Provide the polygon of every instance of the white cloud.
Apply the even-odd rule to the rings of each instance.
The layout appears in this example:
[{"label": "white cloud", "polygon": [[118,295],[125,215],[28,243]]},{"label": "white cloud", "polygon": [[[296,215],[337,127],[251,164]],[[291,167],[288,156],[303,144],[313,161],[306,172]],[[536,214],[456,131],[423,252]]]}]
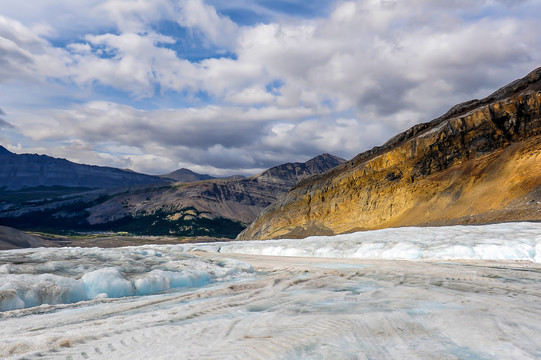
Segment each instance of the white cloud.
[{"label": "white cloud", "polygon": [[67,60],[65,51],[53,47],[45,40],[36,35],[21,23],[17,21],[4,17],[0,15],[0,83],[13,79],[23,79],[44,80],[48,77],[57,77],[62,76],[64,68],[64,62]]},{"label": "white cloud", "polygon": [[180,67],[191,67],[188,62],[177,58],[173,51],[157,45],[174,42],[172,38],[154,33],[147,33],[142,35],[134,33],[124,33],[120,35],[107,34],[94,36],[88,35],[86,44],[74,44],[70,48],[73,52],[73,63],[70,67],[71,78],[77,83],[83,85],[88,85],[96,82],[130,92],[139,97],[149,97],[154,95],[154,85],[161,80],[171,77],[178,78],[176,82],[166,82],[161,85],[170,86],[175,83],[179,90],[186,84],[171,72]]},{"label": "white cloud", "polygon": [[[289,17],[281,21],[241,27],[202,0],[118,0],[69,2],[64,0],[56,2],[43,1],[63,14],[75,16],[71,23],[61,16],[58,24],[44,22],[48,17],[37,17],[9,6],[0,21],[0,86],[0,95],[11,104],[0,104],[10,112],[9,122],[21,130],[23,135],[39,144],[56,142],[49,152],[89,162],[133,168],[140,171],[167,172],[178,164],[212,173],[245,172],[289,160],[302,160],[322,152],[332,152],[345,157],[351,157],[418,122],[431,120],[458,102],[484,96],[538,66],[541,58],[541,34],[535,31],[541,11],[537,1],[454,1],[436,2],[427,0],[387,1],[372,0],[340,1],[328,16],[312,19]],[[74,88],[78,97],[88,92],[94,97],[79,104],[47,104],[46,100],[34,99],[35,109],[23,109],[10,93],[22,94],[21,85],[16,89],[12,83],[41,82],[42,93],[31,90],[32,96],[41,97],[53,87],[64,97]],[[191,61],[183,56],[174,33],[160,34],[160,21],[175,22],[188,29],[188,35],[202,49],[216,51],[226,50],[234,56]],[[130,95],[123,102],[142,104],[141,108],[151,108],[167,96],[170,109],[141,111],[135,106],[91,99],[106,99],[96,84]],[[277,14],[255,2],[250,8],[257,13]],[[52,33],[67,41],[66,46],[53,45]],[[53,10],[36,3],[38,11],[51,15]],[[67,37],[65,29],[72,27],[75,36]],[[175,95],[184,108],[175,109]],[[243,0],[237,0],[229,6],[238,6]]]},{"label": "white cloud", "polygon": [[[168,173],[176,163],[190,163],[192,167],[200,165],[215,174],[225,173],[229,169],[238,169],[237,173],[246,173],[247,169],[258,169],[279,163],[276,150],[263,145],[261,139],[277,119],[294,124],[313,114],[312,110],[306,108],[284,109],[274,106],[269,106],[258,108],[223,107],[213,106],[172,110],[141,111],[132,107],[108,102],[93,102],[74,106],[69,109],[59,109],[38,115],[28,116],[19,121],[21,132],[36,143],[56,142],[61,144],[47,153],[79,161],[84,158],[83,153],[88,152],[86,158],[93,163],[112,166],[130,167],[138,171],[148,171],[154,173]],[[264,153],[270,149],[276,154],[270,158]],[[115,156],[107,158],[107,154]]]},{"label": "white cloud", "polygon": [[222,46],[226,48],[232,48],[236,39],[236,34],[238,30],[238,26],[228,18],[219,15],[214,7],[207,5],[201,0],[185,0],[178,3],[181,11],[177,18],[178,23],[183,26],[202,32],[205,36],[206,40],[215,45]]},{"label": "white cloud", "polygon": [[275,100],[275,96],[262,87],[254,86],[255,87],[246,88],[238,92],[227,94],[225,98],[226,101],[238,104],[252,105],[263,104],[270,104]]},{"label": "white cloud", "polygon": [[133,33],[142,32],[148,30],[148,25],[155,21],[163,18],[167,18],[174,11],[170,1],[166,0],[108,0],[103,2],[96,7],[102,16],[110,19],[118,28],[121,33]]}]

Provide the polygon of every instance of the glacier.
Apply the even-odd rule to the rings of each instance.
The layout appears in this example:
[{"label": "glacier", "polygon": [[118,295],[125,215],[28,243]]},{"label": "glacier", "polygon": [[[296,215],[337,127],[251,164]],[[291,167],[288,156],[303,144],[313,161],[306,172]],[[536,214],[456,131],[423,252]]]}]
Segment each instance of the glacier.
[{"label": "glacier", "polygon": [[198,250],[212,252],[284,256],[373,259],[410,260],[520,260],[541,263],[541,223],[522,222],[524,223],[505,223],[482,225],[427,227],[414,227],[392,228],[331,236],[316,236],[303,239],[289,239],[258,241],[240,241],[221,243],[182,245],[183,251],[194,251]]},{"label": "glacier", "polygon": [[394,228],[331,236],[319,236],[302,239],[290,239],[259,241],[241,241],[172,245],[130,247],[109,249],[91,248],[48,248],[4,251],[0,253],[0,311],[37,306],[44,304],[58,304],[97,299],[156,294],[167,290],[200,287],[216,281],[225,281],[255,273],[251,265],[230,260],[217,262],[202,259],[190,253],[201,251],[212,253],[331,258],[408,260],[504,260],[541,262],[541,223],[506,223],[492,225]]},{"label": "glacier", "polygon": [[89,300],[154,294],[170,290],[204,286],[213,282],[226,281],[232,278],[252,275],[254,271],[249,264],[231,261],[220,261],[204,260],[196,256],[183,253],[173,246],[143,247],[133,247],[107,249],[93,248],[45,248],[18,250],[11,250],[0,252],[0,311],[4,311],[37,306],[44,304],[63,304]]},{"label": "glacier", "polygon": [[507,223],[486,225],[388,229],[340,235],[300,239],[168,245],[150,245],[109,249],[91,248],[47,248],[1,251],[0,258],[0,358],[5,359],[212,359],[415,359],[536,359],[541,358],[541,264],[540,259],[541,223]]}]

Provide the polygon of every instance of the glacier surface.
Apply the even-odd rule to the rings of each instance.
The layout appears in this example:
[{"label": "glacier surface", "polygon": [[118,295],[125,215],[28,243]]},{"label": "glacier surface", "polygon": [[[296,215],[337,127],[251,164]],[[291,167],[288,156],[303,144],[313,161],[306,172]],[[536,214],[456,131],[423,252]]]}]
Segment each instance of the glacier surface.
[{"label": "glacier surface", "polygon": [[290,239],[259,241],[251,241],[204,244],[182,245],[184,251],[202,250],[212,252],[283,256],[314,257],[372,259],[409,260],[520,260],[541,263],[541,223],[506,223],[471,226],[413,227],[393,228],[332,236],[317,236],[294,240]]},{"label": "glacier surface", "polygon": [[145,246],[108,249],[92,248],[46,248],[4,251],[0,253],[0,311],[38,306],[44,304],[63,304],[89,300],[154,294],[173,289],[200,287],[215,282],[227,281],[233,278],[251,275],[254,271],[249,264],[232,261],[234,260],[216,262],[211,260],[204,260],[196,256],[182,253],[180,249],[170,246]]},{"label": "glacier surface", "polygon": [[539,259],[541,224],[529,223],[494,224],[496,225],[390,229],[328,237],[315,237],[307,239],[129,247],[113,249],[49,248],[7,251],[0,252],[0,357],[4,359],[211,359],[435,359],[541,359],[541,265]]},{"label": "glacier surface", "polygon": [[55,304],[72,303],[87,300],[156,294],[167,290],[200,287],[216,281],[225,281],[255,273],[250,265],[229,259],[215,262],[186,253],[200,251],[225,254],[230,253],[260,255],[364,259],[419,260],[520,260],[541,263],[541,223],[506,223],[477,226],[415,227],[395,228],[331,236],[320,236],[294,240],[290,239],[259,241],[235,241],[231,242],[130,247],[110,249],[90,248],[49,248],[0,251],[0,311],[38,306],[42,304]]}]

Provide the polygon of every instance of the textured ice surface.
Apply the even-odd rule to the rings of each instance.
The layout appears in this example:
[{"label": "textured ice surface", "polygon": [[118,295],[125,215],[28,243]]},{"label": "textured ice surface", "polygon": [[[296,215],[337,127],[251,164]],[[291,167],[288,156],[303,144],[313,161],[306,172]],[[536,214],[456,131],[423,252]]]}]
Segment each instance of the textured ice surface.
[{"label": "textured ice surface", "polygon": [[541,223],[505,223],[498,224],[475,226],[415,227],[394,228],[332,236],[318,236],[295,240],[288,239],[263,241],[252,241],[206,244],[195,244],[182,247],[186,250],[198,249],[212,252],[269,255],[282,256],[378,259],[430,260],[523,260],[541,263]]},{"label": "textured ice surface", "polygon": [[149,295],[177,288],[199,287],[217,281],[222,281],[253,273],[253,269],[247,264],[232,261],[219,263],[185,254],[173,246],[144,246],[112,249],[84,248],[39,249],[17,250],[0,252],[0,311],[37,306],[44,304],[62,304],[94,299],[115,298],[138,295]]},{"label": "textured ice surface", "polygon": [[[0,312],[0,359],[221,359],[541,359],[541,266],[539,262],[540,224],[522,224],[393,229],[329,237],[275,241],[140,247],[111,249],[35,249],[0,252],[0,300],[4,311]],[[371,260],[365,258],[430,259],[508,259],[529,261],[467,262],[391,261]],[[302,257],[246,255],[230,252],[267,253]],[[183,253],[191,249],[207,250],[196,257]],[[184,291],[170,291],[180,287]]]},{"label": "textured ice surface", "polygon": [[241,359],[275,360],[352,359],[541,359],[541,265],[528,262],[437,262],[277,257],[231,254],[200,254],[213,259],[234,257],[250,263],[262,271],[238,281],[218,282],[180,292],[169,292],[155,295],[103,299],[65,305],[47,305],[26,309],[0,312],[0,359],[73,359],[127,359],[132,360],[163,359],[218,360]]},{"label": "textured ice surface", "polygon": [[50,304],[70,303],[85,300],[154,294],[171,289],[203,286],[212,282],[226,280],[254,272],[249,265],[224,259],[219,262],[206,261],[185,252],[200,250],[208,252],[310,257],[375,259],[436,260],[523,260],[541,263],[541,223],[506,223],[480,226],[414,227],[386,229],[333,236],[323,236],[294,240],[251,241],[179,245],[146,246],[111,249],[90,248],[36,249],[17,250],[0,252],[0,311]]}]

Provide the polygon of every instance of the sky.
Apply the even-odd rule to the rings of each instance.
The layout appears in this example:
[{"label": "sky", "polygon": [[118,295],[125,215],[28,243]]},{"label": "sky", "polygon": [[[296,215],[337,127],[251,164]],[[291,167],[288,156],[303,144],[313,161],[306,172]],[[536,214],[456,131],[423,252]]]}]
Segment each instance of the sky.
[{"label": "sky", "polygon": [[0,144],[12,152],[45,154],[81,163],[118,167],[151,174],[164,174],[183,167],[198,172],[221,176],[237,174],[250,175],[277,164],[307,160],[319,154],[330,153],[348,159],[419,123],[434,119],[459,102],[485,97],[500,87],[541,66],[541,0],[401,0],[312,0],[30,0],[22,1],[0,0]]}]

